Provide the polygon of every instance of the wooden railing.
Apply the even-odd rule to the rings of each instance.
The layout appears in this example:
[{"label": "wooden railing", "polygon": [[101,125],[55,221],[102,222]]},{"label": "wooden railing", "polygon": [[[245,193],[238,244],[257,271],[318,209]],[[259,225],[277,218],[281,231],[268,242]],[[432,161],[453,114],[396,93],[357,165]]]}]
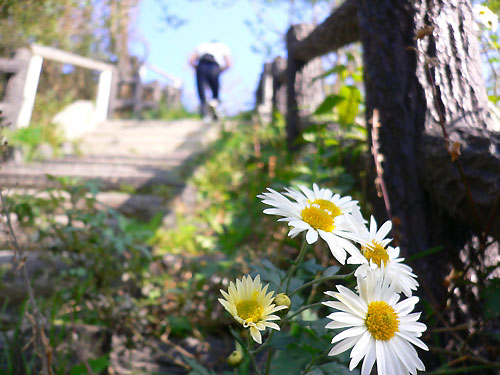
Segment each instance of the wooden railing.
[{"label": "wooden railing", "polygon": [[[264,121],[269,120],[270,113],[275,110],[286,114],[288,144],[292,149],[300,131],[308,124],[310,115],[324,99],[324,94],[321,80],[313,80],[323,72],[320,57],[350,43],[359,40],[359,31],[357,23],[357,9],[355,0],[347,0],[339,7],[321,24],[317,26],[302,24],[291,26],[286,35],[287,59],[277,58],[271,63],[265,64],[257,92],[257,109]],[[286,106],[283,99],[286,95]]]},{"label": "wooden railing", "polygon": [[[134,114],[138,114],[141,110],[158,106],[163,99],[170,106],[180,106],[181,81],[158,68],[149,64],[143,67],[154,71],[169,82],[167,86],[156,83],[144,84],[138,71],[130,77],[123,76],[114,65],[81,56],[54,48],[34,44],[28,48],[19,49],[12,58],[0,58],[0,72],[6,76],[3,99],[0,97],[0,110],[7,123],[14,127],[25,127],[29,125],[37,91],[40,76],[44,59],[93,70],[100,71],[95,102],[95,117],[97,122],[104,121],[117,111],[130,108]],[[122,98],[121,87],[127,87],[129,98]]]}]

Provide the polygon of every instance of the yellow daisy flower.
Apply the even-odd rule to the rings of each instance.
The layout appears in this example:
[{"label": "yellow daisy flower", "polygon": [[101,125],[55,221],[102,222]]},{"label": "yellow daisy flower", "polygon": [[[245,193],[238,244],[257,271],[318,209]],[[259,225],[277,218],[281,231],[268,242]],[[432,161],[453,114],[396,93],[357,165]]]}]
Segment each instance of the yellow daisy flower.
[{"label": "yellow daisy flower", "polygon": [[220,290],[225,299],[219,298],[218,300],[231,315],[244,327],[250,329],[250,334],[255,341],[260,344],[262,343],[262,337],[260,331],[264,331],[268,327],[276,330],[280,330],[279,325],[270,321],[279,320],[280,316],[272,315],[276,312],[287,308],[287,306],[277,306],[272,302],[274,301],[273,292],[266,293],[269,286],[268,284],[263,287],[260,280],[260,275],[257,275],[253,281],[249,275],[243,277],[242,280],[237,279],[235,284],[231,282],[227,292]]}]

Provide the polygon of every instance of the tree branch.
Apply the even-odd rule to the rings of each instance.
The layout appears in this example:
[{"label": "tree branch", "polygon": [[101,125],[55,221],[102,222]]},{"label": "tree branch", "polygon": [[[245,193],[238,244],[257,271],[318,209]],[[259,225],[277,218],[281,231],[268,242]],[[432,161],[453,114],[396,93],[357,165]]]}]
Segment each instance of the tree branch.
[{"label": "tree branch", "polygon": [[335,50],[353,42],[358,41],[360,37],[358,24],[357,7],[357,0],[346,0],[343,4],[336,9],[324,22],[317,27],[304,39],[292,45],[289,52],[294,59],[305,62]]}]

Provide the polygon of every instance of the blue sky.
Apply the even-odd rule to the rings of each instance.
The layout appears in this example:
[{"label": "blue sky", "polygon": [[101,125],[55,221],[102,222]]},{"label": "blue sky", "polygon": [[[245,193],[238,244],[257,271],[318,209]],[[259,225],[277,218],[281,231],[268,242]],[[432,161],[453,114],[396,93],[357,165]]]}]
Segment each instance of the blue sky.
[{"label": "blue sky", "polygon": [[[181,79],[183,83],[183,103],[190,109],[195,110],[198,103],[193,70],[187,63],[188,56],[197,45],[205,41],[218,40],[225,43],[231,48],[234,66],[230,70],[222,74],[221,79],[222,90],[220,94],[224,111],[230,114],[253,107],[254,95],[265,57],[252,51],[252,45],[257,44],[257,38],[245,24],[245,20],[256,21],[257,14],[254,5],[248,0],[236,0],[223,6],[214,5],[215,0],[178,0],[174,2],[163,0],[168,6],[168,12],[186,20],[185,24],[177,28],[169,27],[162,17],[164,13],[161,0],[141,0],[131,36],[139,42],[133,43],[131,49],[141,57],[145,57],[146,61]],[[266,20],[279,30],[285,30],[287,23],[286,9],[277,7],[265,11]],[[276,54],[284,45],[274,36]],[[149,50],[146,54],[140,43],[141,39],[146,41]],[[146,80],[159,79],[156,75],[150,73],[146,76]],[[270,31],[271,41],[274,35]]]}]

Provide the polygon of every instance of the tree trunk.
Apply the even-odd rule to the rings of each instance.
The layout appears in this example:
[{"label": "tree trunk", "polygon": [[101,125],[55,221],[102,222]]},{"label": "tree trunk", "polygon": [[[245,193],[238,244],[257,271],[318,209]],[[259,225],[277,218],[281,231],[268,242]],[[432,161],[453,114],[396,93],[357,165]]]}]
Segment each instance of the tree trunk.
[{"label": "tree trunk", "polygon": [[[485,228],[490,217],[495,196],[500,189],[499,134],[493,130],[493,122],[488,113],[485,86],[482,78],[477,38],[474,34],[471,6],[466,0],[378,0],[375,7],[373,0],[359,0],[358,5],[358,21],[363,49],[367,118],[371,119],[374,109],[380,112],[379,148],[383,156],[383,178],[387,188],[394,224],[393,235],[399,239],[404,255],[410,256],[434,247],[442,246],[444,250],[415,263],[416,271],[428,292],[430,288],[440,304],[444,303],[446,290],[443,286],[444,280],[459,259],[458,253],[471,236],[471,228]],[[438,105],[445,118],[446,128],[452,142],[461,142],[461,160],[467,180],[472,183],[471,190],[477,213],[473,214],[457,166],[452,162],[445,143],[435,102],[431,77],[437,85],[436,96]],[[435,27],[433,33],[419,40],[414,38],[418,29],[427,25]],[[492,223],[493,232],[497,237],[500,227],[498,217]],[[424,66],[430,59],[431,66],[428,75]]]}]

